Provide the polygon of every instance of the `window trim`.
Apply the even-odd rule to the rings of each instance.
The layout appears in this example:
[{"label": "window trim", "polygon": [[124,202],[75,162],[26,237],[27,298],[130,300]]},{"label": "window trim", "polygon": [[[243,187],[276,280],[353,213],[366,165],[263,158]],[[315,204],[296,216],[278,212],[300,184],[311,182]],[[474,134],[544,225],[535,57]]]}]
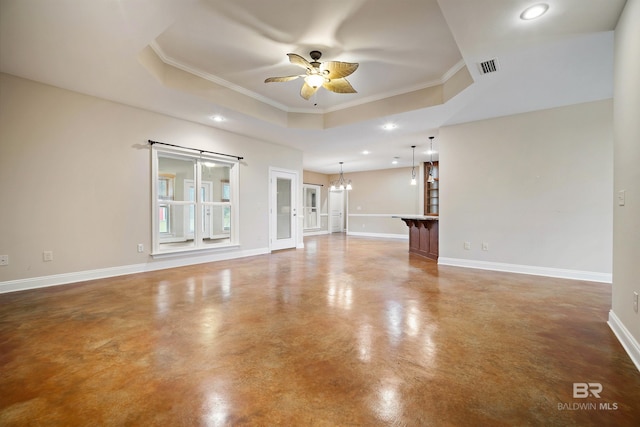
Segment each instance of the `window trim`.
[{"label": "window trim", "polygon": [[[322,186],[315,184],[303,184],[303,211],[304,215],[303,226],[303,231],[314,231],[322,229],[321,216]],[[307,216],[309,214],[308,209],[306,197],[307,196],[306,191],[307,189],[311,189],[315,190],[316,194],[316,204],[315,208],[316,224],[318,224],[314,227],[305,227]]]},{"label": "window trim", "polygon": [[[206,153],[196,153],[179,148],[169,147],[159,147],[154,144],[151,148],[151,189],[152,207],[151,218],[152,234],[151,257],[165,257],[173,255],[183,255],[187,253],[196,253],[217,252],[239,247],[239,174],[240,160]],[[158,197],[158,177],[167,174],[159,172],[159,158],[164,156],[184,160],[194,160],[194,185],[198,188],[202,179],[202,162],[211,161],[224,164],[229,166],[230,200],[221,204],[229,205],[231,212],[231,229],[229,235],[229,242],[225,243],[203,245],[199,226],[203,219],[200,212],[204,202],[200,200],[200,193],[196,190],[195,214],[196,232],[194,236],[194,246],[174,247],[161,247],[161,234],[158,229],[159,225],[159,220],[158,216],[159,208],[163,203]],[[172,204],[178,204],[183,202],[173,201]]]}]

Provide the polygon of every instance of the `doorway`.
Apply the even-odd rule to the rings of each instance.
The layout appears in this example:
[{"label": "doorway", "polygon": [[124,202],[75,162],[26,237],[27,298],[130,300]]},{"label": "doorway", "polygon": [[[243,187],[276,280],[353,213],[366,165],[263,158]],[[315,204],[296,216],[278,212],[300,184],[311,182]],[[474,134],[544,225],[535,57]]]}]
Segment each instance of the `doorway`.
[{"label": "doorway", "polygon": [[329,226],[330,233],[340,232],[344,232],[346,228],[345,217],[345,191],[341,190],[342,191],[329,191],[329,206],[330,210],[329,221],[330,225]]},{"label": "doorway", "polygon": [[298,230],[297,211],[298,172],[292,171],[276,169],[270,169],[270,250],[277,250],[297,247],[297,234]]}]

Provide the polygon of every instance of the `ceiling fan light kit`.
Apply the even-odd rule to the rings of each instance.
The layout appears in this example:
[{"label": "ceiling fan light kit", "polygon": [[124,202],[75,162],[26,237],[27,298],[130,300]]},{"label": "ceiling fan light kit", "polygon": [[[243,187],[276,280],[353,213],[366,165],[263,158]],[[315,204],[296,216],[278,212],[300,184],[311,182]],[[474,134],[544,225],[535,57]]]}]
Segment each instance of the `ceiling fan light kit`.
[{"label": "ceiling fan light kit", "polygon": [[325,79],[323,76],[316,74],[312,74],[305,77],[305,83],[312,87],[312,88],[316,89],[320,86],[325,83]]},{"label": "ceiling fan light kit", "polygon": [[265,83],[278,82],[285,82],[301,78],[303,78],[304,82],[300,93],[301,97],[307,100],[321,87],[336,93],[358,93],[345,78],[350,75],[358,68],[359,64],[336,61],[319,62],[322,52],[314,50],[310,52],[311,62],[299,55],[294,53],[287,54],[291,63],[305,69],[305,74],[277,77],[272,77],[265,79]]}]

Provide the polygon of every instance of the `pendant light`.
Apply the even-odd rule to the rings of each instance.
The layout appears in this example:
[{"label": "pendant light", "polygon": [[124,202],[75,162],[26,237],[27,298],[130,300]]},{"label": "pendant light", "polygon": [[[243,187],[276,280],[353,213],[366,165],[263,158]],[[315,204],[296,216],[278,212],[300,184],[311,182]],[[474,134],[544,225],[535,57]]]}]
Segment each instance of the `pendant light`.
[{"label": "pendant light", "polygon": [[415,150],[416,146],[414,145],[411,146],[413,152],[412,155],[412,164],[411,179],[410,184],[413,186],[417,185],[417,182],[415,168]]},{"label": "pendant light", "polygon": [[340,172],[338,180],[335,181],[331,183],[330,191],[331,191],[352,190],[351,179],[347,182],[344,177],[343,172],[343,162],[339,162],[340,166]]},{"label": "pendant light", "polygon": [[429,140],[430,138],[430,148],[429,152],[430,156],[430,163],[428,176],[427,181],[429,183],[433,183],[435,180],[433,174],[433,163],[432,159],[433,153],[433,141],[434,137],[430,135]]}]

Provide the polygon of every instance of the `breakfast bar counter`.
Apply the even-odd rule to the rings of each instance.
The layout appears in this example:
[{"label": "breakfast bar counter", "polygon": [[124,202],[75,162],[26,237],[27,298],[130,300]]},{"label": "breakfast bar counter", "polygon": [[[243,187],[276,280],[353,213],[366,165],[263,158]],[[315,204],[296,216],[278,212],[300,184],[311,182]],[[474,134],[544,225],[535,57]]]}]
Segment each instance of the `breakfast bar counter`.
[{"label": "breakfast bar counter", "polygon": [[395,216],[406,223],[409,228],[409,252],[437,261],[438,257],[438,216],[423,216],[417,215],[415,216]]}]

